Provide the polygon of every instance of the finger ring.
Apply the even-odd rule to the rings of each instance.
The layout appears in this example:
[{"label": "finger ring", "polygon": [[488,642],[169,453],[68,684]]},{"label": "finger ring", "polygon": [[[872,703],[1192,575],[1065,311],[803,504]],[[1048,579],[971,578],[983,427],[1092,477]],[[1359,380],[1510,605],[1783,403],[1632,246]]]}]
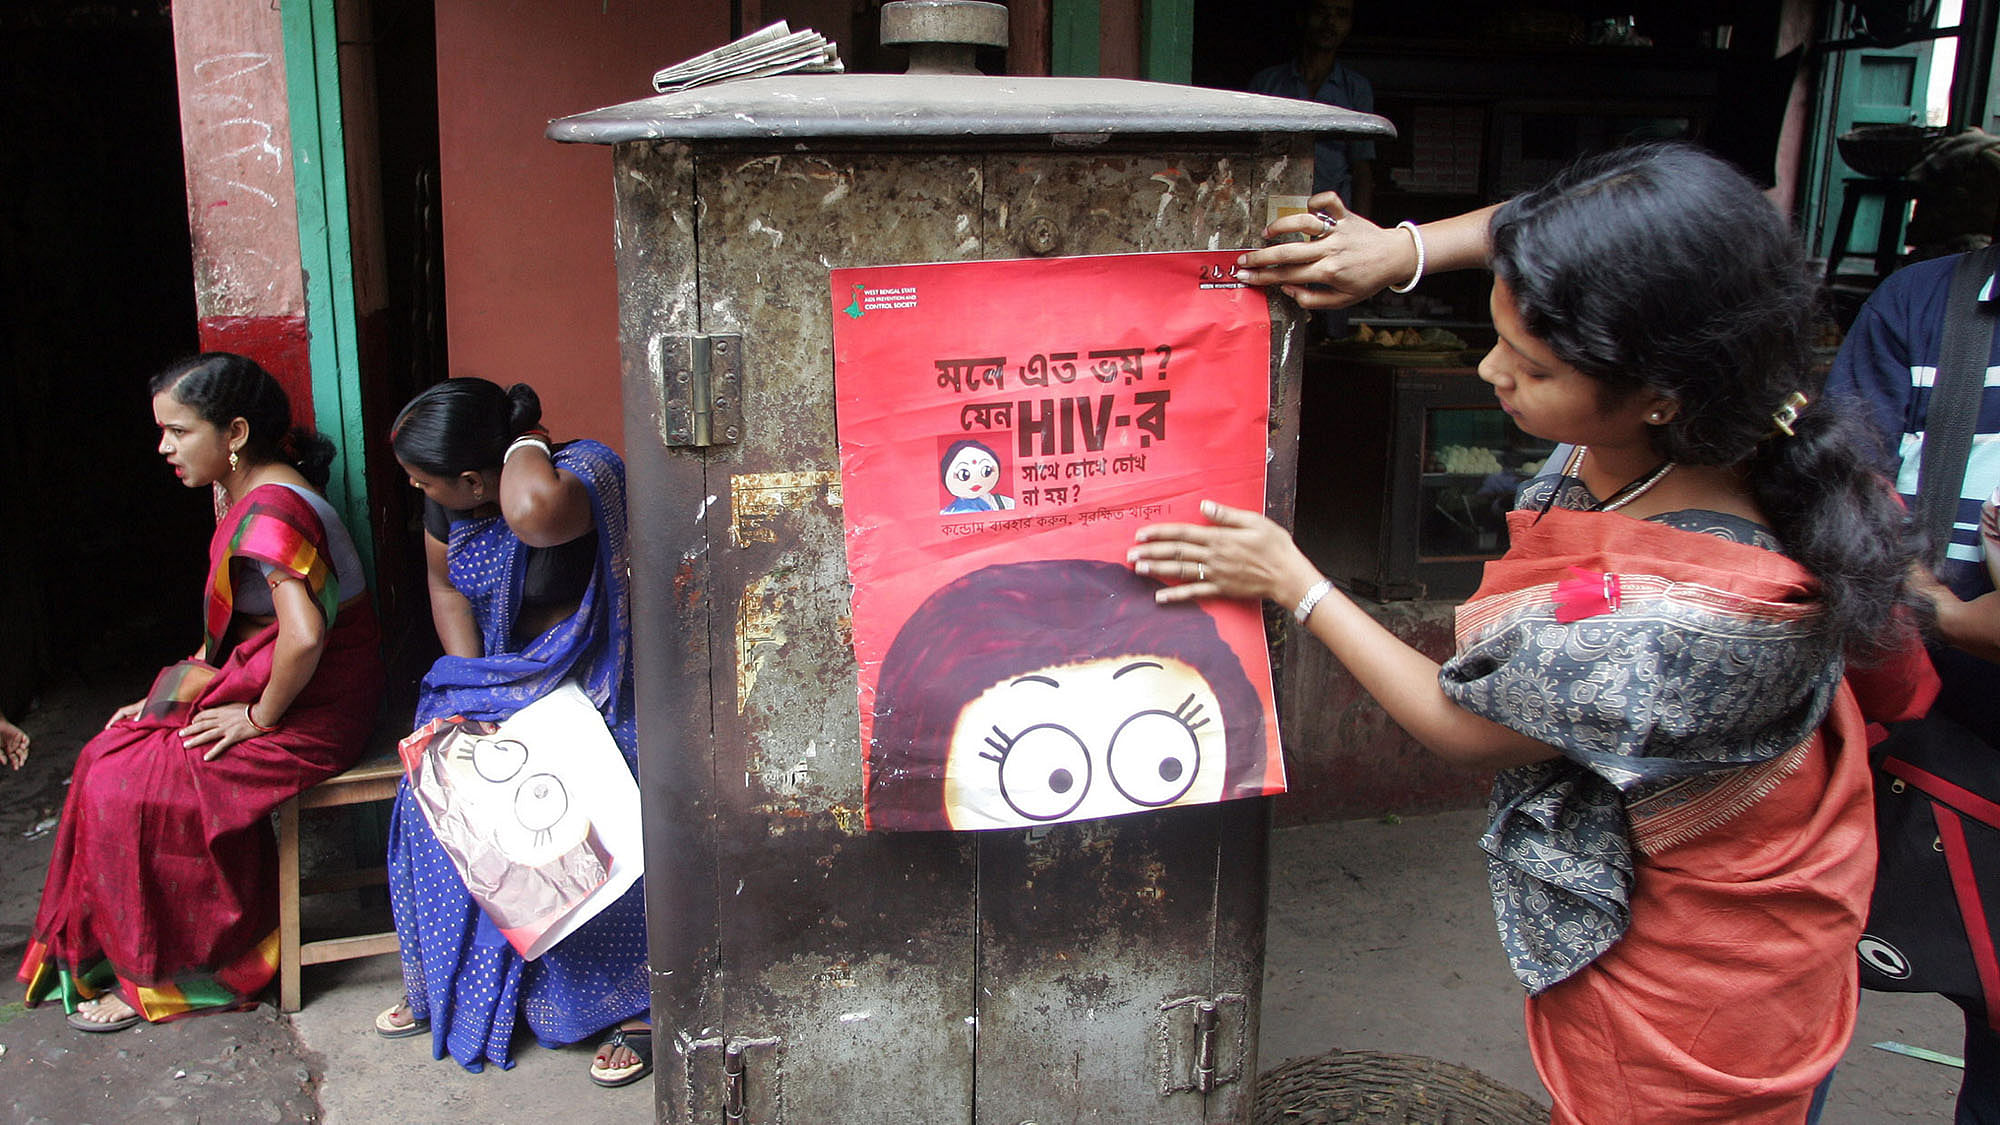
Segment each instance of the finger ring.
[{"label": "finger ring", "polygon": [[1322,211],[1311,212],[1312,217],[1318,220],[1322,225],[1322,231],[1318,237],[1322,238],[1328,236],[1336,229],[1338,220]]},{"label": "finger ring", "polygon": [[1198,581],[1206,581],[1206,577],[1205,564],[1197,563],[1197,575]]}]

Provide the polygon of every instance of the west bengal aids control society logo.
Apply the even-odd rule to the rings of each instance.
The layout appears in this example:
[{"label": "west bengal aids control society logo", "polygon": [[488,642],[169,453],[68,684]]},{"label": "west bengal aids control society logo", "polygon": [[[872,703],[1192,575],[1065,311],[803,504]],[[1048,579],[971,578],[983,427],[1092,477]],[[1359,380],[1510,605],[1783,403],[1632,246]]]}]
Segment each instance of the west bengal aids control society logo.
[{"label": "west bengal aids control society logo", "polygon": [[850,303],[842,311],[851,318],[859,319],[869,312],[916,309],[918,304],[917,286],[871,287],[853,283]]}]

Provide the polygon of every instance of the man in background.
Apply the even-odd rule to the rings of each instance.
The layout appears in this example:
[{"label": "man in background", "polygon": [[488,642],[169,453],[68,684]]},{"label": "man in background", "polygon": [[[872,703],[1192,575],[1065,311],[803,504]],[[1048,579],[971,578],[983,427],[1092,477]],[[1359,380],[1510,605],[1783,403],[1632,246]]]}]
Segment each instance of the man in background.
[{"label": "man in background", "polygon": [[[1352,30],[1354,0],[1305,0],[1299,14],[1300,44],[1294,60],[1260,70],[1249,82],[1252,93],[1311,100],[1368,113],[1374,112],[1373,88],[1367,78],[1338,61],[1337,54]],[[1373,141],[1323,138],[1316,145],[1313,192],[1336,191],[1352,212],[1368,215],[1372,204],[1372,164],[1375,154]]]},{"label": "man in background", "polygon": [[[1913,508],[1928,430],[1931,393],[1943,352],[1943,333],[1952,274],[1961,255],[1922,260],[1890,275],[1872,293],[1844,339],[1824,391],[1865,403],[1885,444],[1885,469]],[[1989,746],[2000,747],[2000,710],[1992,705],[2000,686],[2000,597],[1982,560],[1982,504],[2000,484],[2000,387],[1993,377],[2000,368],[2000,332],[1995,332],[1950,542],[1937,574],[1913,576],[1920,592],[1930,599],[1937,613],[1938,644],[1931,651],[1943,687],[1934,709],[1980,736]],[[2000,1125],[2000,1038],[1983,1013],[1961,1002],[1965,1012],[1964,1069],[1954,1118],[1956,1125]],[[1987,278],[1977,297],[1987,315],[2000,315],[2000,276]]]}]

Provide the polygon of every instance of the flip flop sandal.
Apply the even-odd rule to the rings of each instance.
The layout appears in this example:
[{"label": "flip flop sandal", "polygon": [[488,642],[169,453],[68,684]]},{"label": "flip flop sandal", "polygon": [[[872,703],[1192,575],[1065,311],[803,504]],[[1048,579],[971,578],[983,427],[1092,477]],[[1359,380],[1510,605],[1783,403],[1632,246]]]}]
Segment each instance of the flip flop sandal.
[{"label": "flip flop sandal", "polygon": [[632,1084],[649,1075],[654,1067],[650,1028],[616,1029],[598,1047],[599,1056],[622,1045],[638,1056],[638,1062],[628,1066],[615,1068],[601,1065],[594,1057],[589,1073],[592,1081],[602,1087],[615,1088]]},{"label": "flip flop sandal", "polygon": [[380,1013],[375,1017],[374,1028],[381,1037],[389,1039],[398,1039],[425,1034],[428,1030],[428,1021],[412,1019],[409,1023],[397,1023],[394,1019],[397,1013],[405,1008],[405,1003],[398,1003]]},{"label": "flip flop sandal", "polygon": [[78,1011],[66,1014],[66,1021],[69,1026],[80,1031],[96,1034],[112,1033],[124,1030],[143,1022],[144,1017],[136,1013],[118,1019],[106,1021],[91,1020]]}]

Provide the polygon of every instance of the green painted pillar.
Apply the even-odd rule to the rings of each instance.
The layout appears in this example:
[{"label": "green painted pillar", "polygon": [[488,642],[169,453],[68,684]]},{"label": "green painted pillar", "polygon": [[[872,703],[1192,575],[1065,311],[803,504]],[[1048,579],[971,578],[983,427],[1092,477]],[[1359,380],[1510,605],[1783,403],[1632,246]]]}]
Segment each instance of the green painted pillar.
[{"label": "green painted pillar", "polygon": [[365,470],[366,439],[361,407],[360,376],[334,0],[281,0],[301,264],[304,275],[314,412],[318,429],[333,439],[337,455],[327,497],[343,518],[374,583],[374,557]]},{"label": "green painted pillar", "polygon": [[1096,77],[1100,72],[1100,8],[1098,0],[1053,0],[1051,8],[1051,75]]},{"label": "green painted pillar", "polygon": [[1187,84],[1191,81],[1192,65],[1193,0],[1146,0],[1142,18],[1142,77],[1154,81]]},{"label": "green painted pillar", "polygon": [[[1186,84],[1191,78],[1193,0],[1145,0],[1141,14],[1140,72],[1145,79]],[[1102,33],[1102,14],[1099,0],[1053,0],[1051,7],[1051,75],[1097,77],[1101,72],[1100,45]]]}]

